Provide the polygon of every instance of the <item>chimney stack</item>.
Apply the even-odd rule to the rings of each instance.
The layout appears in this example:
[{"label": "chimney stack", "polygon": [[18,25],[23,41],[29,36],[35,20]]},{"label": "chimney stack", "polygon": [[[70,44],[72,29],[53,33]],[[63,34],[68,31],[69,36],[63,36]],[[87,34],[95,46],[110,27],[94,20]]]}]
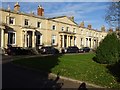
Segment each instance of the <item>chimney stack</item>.
[{"label": "chimney stack", "polygon": [[6,10],[10,11],[11,9],[9,5],[8,4],[8,9]]},{"label": "chimney stack", "polygon": [[101,27],[101,31],[104,32],[105,32],[105,26],[104,25]]},{"label": "chimney stack", "polygon": [[14,5],[14,10],[15,12],[19,12],[20,8],[20,6],[18,2]]},{"label": "chimney stack", "polygon": [[88,29],[92,29],[92,25],[90,23],[88,26]]},{"label": "chimney stack", "polygon": [[39,5],[37,11],[37,15],[40,16],[44,16],[44,10],[41,5]]},{"label": "chimney stack", "polygon": [[74,16],[72,16],[68,18],[71,20],[74,21]]},{"label": "chimney stack", "polygon": [[112,33],[113,31],[113,29],[111,27],[109,30],[109,33]]},{"label": "chimney stack", "polygon": [[83,20],[80,24],[80,27],[84,27],[84,21]]}]

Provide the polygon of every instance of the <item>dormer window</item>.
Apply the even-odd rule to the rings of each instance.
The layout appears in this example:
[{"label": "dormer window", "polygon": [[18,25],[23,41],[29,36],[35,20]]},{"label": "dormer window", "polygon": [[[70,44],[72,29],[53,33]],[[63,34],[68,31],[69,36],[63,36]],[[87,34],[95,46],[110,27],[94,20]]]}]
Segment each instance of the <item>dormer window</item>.
[{"label": "dormer window", "polygon": [[29,20],[27,19],[25,19],[25,26],[28,26],[29,24]]},{"label": "dormer window", "polygon": [[56,30],[56,26],[54,24],[52,27],[52,30]]},{"label": "dormer window", "polygon": [[9,20],[9,24],[15,25],[15,18],[14,17],[10,17]]}]

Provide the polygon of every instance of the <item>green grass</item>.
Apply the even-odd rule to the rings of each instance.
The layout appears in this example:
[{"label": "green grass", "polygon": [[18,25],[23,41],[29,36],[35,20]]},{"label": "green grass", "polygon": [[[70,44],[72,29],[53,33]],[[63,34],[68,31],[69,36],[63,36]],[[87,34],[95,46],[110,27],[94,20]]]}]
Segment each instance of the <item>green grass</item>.
[{"label": "green grass", "polygon": [[37,69],[43,71],[55,73],[55,74],[60,73],[61,76],[65,76],[71,78],[83,81],[94,84],[106,87],[115,88],[120,88],[120,84],[117,82],[115,77],[111,75],[106,67],[106,65],[99,64],[93,61],[92,58],[96,55],[92,53],[88,54],[84,54],[68,55],[51,56],[42,57],[38,57],[23,59],[17,60],[12,63],[18,64],[22,66],[26,66],[28,67]]}]

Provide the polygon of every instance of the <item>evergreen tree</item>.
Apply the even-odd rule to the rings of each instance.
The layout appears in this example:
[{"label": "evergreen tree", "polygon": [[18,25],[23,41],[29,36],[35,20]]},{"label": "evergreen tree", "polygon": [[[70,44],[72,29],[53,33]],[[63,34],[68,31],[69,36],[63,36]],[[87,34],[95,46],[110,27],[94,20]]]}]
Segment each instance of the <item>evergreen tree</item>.
[{"label": "evergreen tree", "polygon": [[100,44],[96,51],[96,61],[100,63],[107,64],[113,64],[119,61],[120,57],[120,41],[117,37],[115,33],[110,33],[112,34],[108,34],[103,40]]}]

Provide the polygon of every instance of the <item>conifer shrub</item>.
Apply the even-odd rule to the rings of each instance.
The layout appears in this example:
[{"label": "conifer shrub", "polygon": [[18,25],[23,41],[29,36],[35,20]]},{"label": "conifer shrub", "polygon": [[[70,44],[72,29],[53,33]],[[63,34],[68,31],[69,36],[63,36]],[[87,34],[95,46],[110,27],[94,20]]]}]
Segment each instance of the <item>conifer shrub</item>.
[{"label": "conifer shrub", "polygon": [[117,37],[115,33],[110,33],[112,34],[109,34],[101,41],[99,46],[96,50],[96,54],[95,61],[102,64],[113,64],[117,63],[120,59],[120,41]]}]

